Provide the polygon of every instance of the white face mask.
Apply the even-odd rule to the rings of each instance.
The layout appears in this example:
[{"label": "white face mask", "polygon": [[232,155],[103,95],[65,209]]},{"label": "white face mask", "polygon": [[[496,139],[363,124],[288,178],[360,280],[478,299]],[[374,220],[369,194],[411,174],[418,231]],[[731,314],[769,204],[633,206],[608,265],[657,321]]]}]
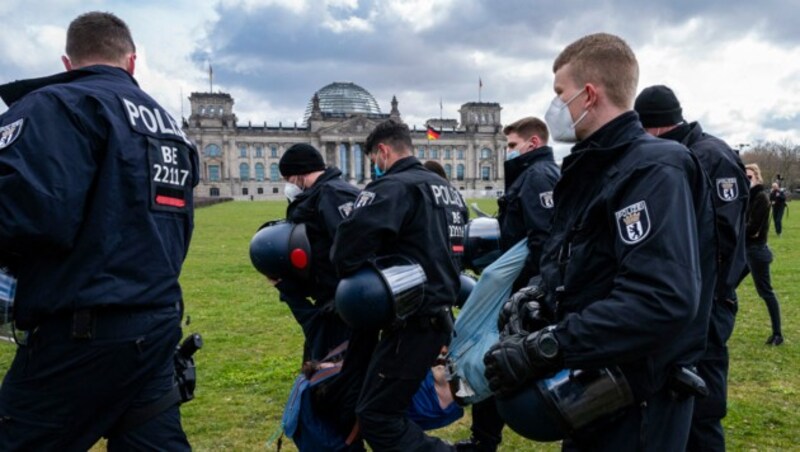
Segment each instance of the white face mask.
[{"label": "white face mask", "polygon": [[580,122],[584,119],[589,110],[584,111],[578,119],[573,122],[568,106],[571,102],[577,98],[584,90],[583,88],[573,96],[566,102],[562,101],[558,95],[554,98],[545,115],[545,119],[550,130],[551,135],[556,141],[568,143],[575,143],[579,140],[576,135],[575,129]]},{"label": "white face mask", "polygon": [[287,182],[284,186],[284,193],[286,197],[290,203],[294,201],[298,195],[304,191],[299,186],[291,182]]}]

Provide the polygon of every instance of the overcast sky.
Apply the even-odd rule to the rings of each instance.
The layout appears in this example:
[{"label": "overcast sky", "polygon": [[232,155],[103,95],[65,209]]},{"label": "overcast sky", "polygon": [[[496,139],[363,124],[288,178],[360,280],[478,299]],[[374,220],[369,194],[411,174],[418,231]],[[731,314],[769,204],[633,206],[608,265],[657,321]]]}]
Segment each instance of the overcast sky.
[{"label": "overcast sky", "polygon": [[213,65],[213,90],[231,93],[240,123],[300,123],[313,92],[333,81],[353,81],[373,94],[384,113],[389,113],[391,97],[396,94],[404,121],[420,126],[429,118],[438,118],[441,98],[444,118],[457,118],[460,104],[478,100],[478,80],[483,80],[481,100],[501,103],[503,124],[527,115],[543,116],[553,96],[551,62],[565,45],[586,34],[602,31],[622,36],[632,47],[640,63],[639,89],[655,84],[671,85],[681,101],[686,120],[699,120],[705,129],[735,146],[767,140],[800,142],[800,7],[795,0],[674,0],[647,7],[639,0],[572,1],[568,0],[218,0],[129,1],[121,0],[1,0],[0,5],[0,83],[60,72],[66,28],[75,15],[91,10],[113,11],[129,24],[138,47],[137,78],[141,86],[177,116],[188,113],[188,94],[209,89],[208,65]]}]

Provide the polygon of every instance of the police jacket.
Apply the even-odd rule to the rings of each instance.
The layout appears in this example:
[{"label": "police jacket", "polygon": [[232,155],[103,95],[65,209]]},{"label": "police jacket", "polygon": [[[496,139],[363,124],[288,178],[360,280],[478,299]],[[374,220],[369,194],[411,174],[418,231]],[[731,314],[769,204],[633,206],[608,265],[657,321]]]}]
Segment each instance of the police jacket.
[{"label": "police jacket", "polygon": [[98,306],[135,308],[172,305],[182,299],[178,278],[190,241],[193,225],[192,187],[198,182],[197,152],[178,125],[163,108],[139,88],[133,77],[120,68],[96,65],[40,79],[17,82],[0,87],[0,95],[10,107],[0,118],[0,250],[15,256],[12,266],[18,277],[16,316],[19,328],[32,328],[42,316]]},{"label": "police jacket", "polygon": [[421,265],[426,275],[427,281],[421,314],[431,314],[454,303],[459,288],[458,257],[463,251],[464,218],[462,213],[463,200],[458,191],[445,180],[424,168],[414,156],[398,160],[389,168],[385,175],[368,184],[355,201],[353,213],[340,224],[335,238],[332,259],[340,277],[345,277],[361,268],[371,258],[388,255],[399,254],[412,259]]},{"label": "police jacket", "polygon": [[308,284],[299,285],[306,289],[302,295],[310,296],[318,302],[325,302],[333,299],[338,281],[334,267],[330,260],[330,252],[337,229],[342,220],[346,218],[352,210],[354,201],[359,192],[358,188],[342,180],[339,168],[329,167],[320,175],[312,186],[297,196],[287,209],[287,219],[294,223],[304,223],[311,248],[311,275],[312,281]]},{"label": "police jacket", "polygon": [[747,209],[746,246],[759,245],[765,245],[767,242],[769,227],[770,203],[769,198],[764,186],[760,183],[750,188],[750,201]]},{"label": "police jacket", "polygon": [[744,228],[746,220],[745,216],[749,193],[745,170],[740,158],[724,141],[705,133],[697,122],[684,124],[662,135],[661,138],[673,139],[682,143],[698,158],[704,171],[709,178],[713,187],[712,198],[714,207],[718,241],[719,263],[717,284],[715,298],[722,300],[731,299],[739,278],[746,265]]},{"label": "police jacket", "polygon": [[504,163],[506,179],[505,193],[498,201],[502,248],[505,252],[522,239],[527,237],[530,253],[525,267],[533,275],[538,274],[541,249],[548,235],[553,206],[553,189],[559,177],[560,171],[554,160],[552,148],[545,146],[519,156]]},{"label": "police jacket", "polygon": [[610,122],[573,148],[572,153],[563,161],[561,178],[554,189],[555,207],[550,237],[545,245],[541,266],[542,279],[558,318],[555,332],[566,368],[588,368],[618,365],[623,369],[636,397],[642,400],[663,388],[672,364],[694,362],[704,351],[711,304],[711,292],[703,297],[701,287],[713,290],[715,248],[701,254],[698,226],[699,221],[714,223],[707,182],[695,158],[680,144],[651,137],[644,132],[634,112],[626,112]]}]

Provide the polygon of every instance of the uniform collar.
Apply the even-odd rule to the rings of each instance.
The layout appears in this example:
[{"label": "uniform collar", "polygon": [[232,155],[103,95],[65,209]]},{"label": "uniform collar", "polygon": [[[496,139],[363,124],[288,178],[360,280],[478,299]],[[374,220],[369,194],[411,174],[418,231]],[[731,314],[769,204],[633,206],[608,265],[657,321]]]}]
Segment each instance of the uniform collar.
[{"label": "uniform collar", "polygon": [[291,204],[298,203],[312,196],[328,181],[340,177],[342,173],[337,167],[328,167],[323,172],[315,181],[312,186],[302,191]]},{"label": "uniform collar", "polygon": [[562,166],[563,173],[578,161],[585,160],[592,163],[592,167],[599,169],[615,159],[622,153],[628,150],[631,142],[646,135],[637,115],[634,111],[629,111],[620,115],[599,129],[589,137],[573,147],[571,154],[565,157]]},{"label": "uniform collar", "polygon": [[550,161],[555,162],[552,148],[548,146],[542,146],[510,160],[506,160],[504,163],[504,169],[506,177],[506,187],[510,187],[520,174],[521,174],[528,168],[538,161]]},{"label": "uniform collar", "polygon": [[420,160],[413,156],[409,156],[396,161],[386,172],[386,175],[404,171],[414,166],[421,166]]},{"label": "uniform collar", "polygon": [[20,80],[2,85],[0,85],[0,98],[9,106],[28,94],[36,90],[50,85],[68,83],[92,75],[108,75],[129,80],[138,86],[134,78],[127,72],[121,68],[104,65],[93,65],[44,77],[31,79]]}]

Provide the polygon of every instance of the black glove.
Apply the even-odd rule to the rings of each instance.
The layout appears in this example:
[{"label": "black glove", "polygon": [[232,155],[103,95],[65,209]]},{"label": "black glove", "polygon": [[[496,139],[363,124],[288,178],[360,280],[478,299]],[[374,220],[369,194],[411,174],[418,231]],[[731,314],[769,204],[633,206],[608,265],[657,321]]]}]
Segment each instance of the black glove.
[{"label": "black glove", "polygon": [[503,306],[498,319],[498,329],[501,338],[519,334],[524,334],[542,329],[553,322],[553,317],[545,302],[545,291],[540,285],[533,285],[521,289],[514,294],[510,298]]},{"label": "black glove", "polygon": [[508,337],[493,345],[484,356],[485,374],[491,390],[500,397],[506,396],[513,392],[519,386],[529,380],[542,378],[561,369],[562,365],[557,343],[549,342],[545,346],[541,345],[545,335],[547,341],[555,341],[550,329],[544,329],[528,335],[519,334]]}]

